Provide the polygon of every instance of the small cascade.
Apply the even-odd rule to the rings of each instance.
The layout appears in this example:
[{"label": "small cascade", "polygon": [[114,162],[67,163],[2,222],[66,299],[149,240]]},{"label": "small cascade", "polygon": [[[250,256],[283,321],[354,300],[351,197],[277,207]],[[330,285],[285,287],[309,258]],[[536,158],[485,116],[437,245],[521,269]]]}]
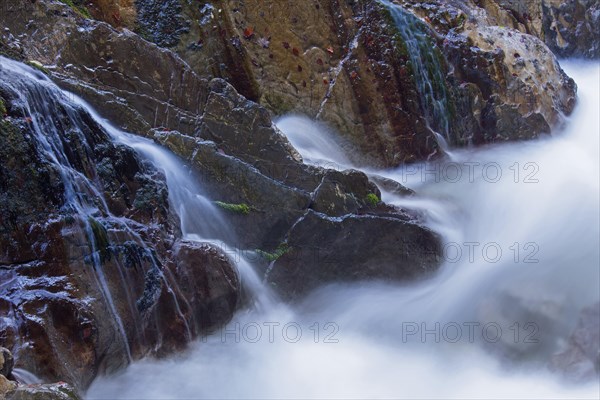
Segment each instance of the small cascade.
[{"label": "small cascade", "polygon": [[436,138],[444,151],[448,147],[446,143],[450,138],[450,123],[448,115],[450,110],[449,95],[445,82],[444,70],[441,52],[437,48],[436,44],[432,41],[426,25],[412,14],[406,11],[402,7],[387,0],[379,1],[388,8],[399,32],[406,46],[418,91],[421,99],[421,107],[429,127],[438,134]]},{"label": "small cascade", "polygon": [[[210,244],[222,250],[238,269],[240,280],[253,298],[257,308],[269,307],[274,300],[269,290],[265,288],[246,255],[234,246],[235,234],[224,218],[222,211],[206,195],[189,169],[172,153],[147,139],[121,131],[99,116],[85,101],[70,93],[61,90],[41,72],[18,62],[0,57],[0,89],[9,96],[13,105],[30,127],[36,152],[59,172],[64,189],[64,198],[60,213],[81,220],[81,228],[90,251],[85,260],[93,267],[92,281],[98,289],[119,338],[115,344],[121,347],[127,362],[133,361],[131,344],[147,340],[138,325],[144,317],[140,307],[140,300],[144,309],[159,299],[161,285],[171,299],[175,314],[181,322],[185,337],[190,341],[197,332],[193,332],[189,315],[183,311],[191,309],[189,304],[182,304],[182,296],[172,272],[161,265],[154,251],[138,233],[145,228],[140,222],[113,214],[107,202],[94,158],[95,135],[101,135],[103,140],[130,148],[165,176],[170,207],[179,218],[181,231],[185,240]],[[135,299],[131,292],[131,275],[118,257],[111,257],[117,265],[120,282],[115,282],[115,275],[108,276],[104,261],[108,237],[103,237],[105,226],[124,232],[128,240],[137,247],[136,256],[145,266],[146,278],[158,283],[156,287],[145,288],[141,299]],[[115,304],[115,290],[119,290],[119,296],[127,299],[127,308]],[[125,321],[136,321],[134,326],[126,325]],[[157,337],[159,344],[163,338]]]},{"label": "small cascade", "polygon": [[115,127],[99,115],[84,101],[76,97],[77,102],[91,114],[94,118],[115,140],[132,148],[149,160],[163,172],[166,178],[169,191],[169,201],[173,209],[178,214],[184,239],[201,243],[211,244],[217,248],[221,249],[236,266],[243,284],[254,297],[255,305],[260,308],[268,308],[274,303],[274,294],[266,287],[261,282],[245,252],[231,245],[235,237],[235,234],[214,202],[209,199],[204,191],[198,184],[192,172],[172,153],[148,139],[127,133]]},{"label": "small cascade", "polygon": [[[83,151],[88,155],[92,152],[84,131],[84,124],[73,105],[59,88],[54,85],[44,74],[32,68],[0,56],[0,78],[2,88],[16,99],[15,103],[30,124],[31,130],[35,135],[34,141],[39,154],[59,170],[65,192],[63,211],[67,214],[80,215],[91,251],[91,259],[96,275],[96,280],[106,304],[112,315],[128,360],[132,360],[129,342],[122,320],[113,301],[113,297],[105,276],[100,255],[101,250],[93,226],[95,219],[99,216],[109,214],[107,205],[101,190],[93,179],[98,175],[91,164],[79,169],[76,168],[68,147],[70,140],[84,146]],[[68,122],[60,121],[58,115],[67,115]],[[64,132],[68,127],[74,127],[68,132],[71,137],[66,138]]]}]

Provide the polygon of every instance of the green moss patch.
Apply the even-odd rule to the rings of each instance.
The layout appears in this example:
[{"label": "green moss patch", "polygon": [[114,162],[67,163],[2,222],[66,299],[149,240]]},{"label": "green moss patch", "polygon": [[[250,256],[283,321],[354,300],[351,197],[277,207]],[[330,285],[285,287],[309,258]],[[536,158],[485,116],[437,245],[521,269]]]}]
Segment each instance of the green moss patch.
[{"label": "green moss patch", "polygon": [[85,6],[81,4],[76,0],[59,0],[63,3],[67,5],[72,8],[75,12],[84,17],[89,19],[93,19],[89,11]]},{"label": "green moss patch", "polygon": [[276,261],[277,260],[284,255],[290,251],[290,249],[288,245],[284,243],[281,243],[274,252],[268,252],[258,249],[257,248],[256,252],[270,262]]},{"label": "green moss patch", "polygon": [[381,201],[377,195],[373,193],[370,193],[366,196],[365,201],[366,203],[374,207],[378,205],[380,202]]},{"label": "green moss patch", "polygon": [[250,206],[244,203],[239,204],[223,203],[225,202],[216,201],[215,204],[219,207],[230,212],[236,213],[238,214],[247,215],[249,214],[251,210]]}]

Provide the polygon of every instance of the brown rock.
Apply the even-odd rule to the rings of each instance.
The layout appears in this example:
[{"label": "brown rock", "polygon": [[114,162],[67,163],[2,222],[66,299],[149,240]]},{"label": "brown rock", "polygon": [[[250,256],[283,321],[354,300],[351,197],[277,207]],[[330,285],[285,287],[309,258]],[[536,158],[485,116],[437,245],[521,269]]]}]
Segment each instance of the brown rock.
[{"label": "brown rock", "polygon": [[12,355],[10,351],[4,347],[0,347],[0,375],[7,377],[11,377],[14,364],[14,360]]}]

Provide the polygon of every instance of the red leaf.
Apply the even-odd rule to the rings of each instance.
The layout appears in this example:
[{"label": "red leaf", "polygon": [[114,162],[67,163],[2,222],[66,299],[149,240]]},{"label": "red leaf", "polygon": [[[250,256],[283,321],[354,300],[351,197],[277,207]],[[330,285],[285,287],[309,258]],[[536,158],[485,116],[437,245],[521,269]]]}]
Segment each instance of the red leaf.
[{"label": "red leaf", "polygon": [[300,52],[299,49],[298,49],[294,47],[292,50],[292,51],[295,56],[299,56]]},{"label": "red leaf", "polygon": [[350,76],[353,80],[354,79],[358,78],[358,73],[356,71],[352,71],[350,74]]},{"label": "red leaf", "polygon": [[323,63],[322,59],[318,58],[320,59],[317,59],[317,64],[321,66],[323,65]]},{"label": "red leaf", "polygon": [[252,27],[248,27],[246,28],[245,28],[243,33],[245,38],[248,39],[250,39],[254,34],[254,28]]},{"label": "red leaf", "polygon": [[333,54],[334,54],[334,49],[330,46],[326,49],[328,53]]},{"label": "red leaf", "polygon": [[283,43],[282,41],[283,46],[285,49],[289,49],[290,48],[290,44],[289,43],[284,41]]},{"label": "red leaf", "polygon": [[323,81],[324,84],[327,85],[329,84],[328,80],[324,78]]}]

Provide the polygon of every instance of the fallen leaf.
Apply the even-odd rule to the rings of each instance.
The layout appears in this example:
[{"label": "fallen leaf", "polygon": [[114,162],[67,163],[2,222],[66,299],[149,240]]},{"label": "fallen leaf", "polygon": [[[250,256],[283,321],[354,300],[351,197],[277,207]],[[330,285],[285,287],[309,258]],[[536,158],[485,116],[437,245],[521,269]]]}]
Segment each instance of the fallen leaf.
[{"label": "fallen leaf", "polygon": [[297,66],[298,72],[302,72],[303,70],[302,66],[299,65]]},{"label": "fallen leaf", "polygon": [[282,41],[282,44],[285,49],[289,49],[290,48],[290,44],[289,43],[284,41],[283,43]]},{"label": "fallen leaf", "polygon": [[300,52],[299,49],[298,49],[294,47],[292,50],[292,51],[295,56],[299,56]]},{"label": "fallen leaf", "polygon": [[334,49],[330,46],[326,49],[328,53],[333,54],[334,54]]},{"label": "fallen leaf", "polygon": [[352,71],[350,74],[350,76],[353,80],[354,79],[358,78],[358,73],[356,71]]},{"label": "fallen leaf", "polygon": [[318,65],[322,66],[323,64],[323,63],[322,59],[318,58],[320,59],[316,59],[318,60],[316,61]]},{"label": "fallen leaf", "polygon": [[254,28],[252,27],[248,27],[244,29],[244,36],[246,39],[250,39],[254,34]]},{"label": "fallen leaf", "polygon": [[324,84],[327,85],[329,84],[328,80],[324,78],[323,81]]}]

